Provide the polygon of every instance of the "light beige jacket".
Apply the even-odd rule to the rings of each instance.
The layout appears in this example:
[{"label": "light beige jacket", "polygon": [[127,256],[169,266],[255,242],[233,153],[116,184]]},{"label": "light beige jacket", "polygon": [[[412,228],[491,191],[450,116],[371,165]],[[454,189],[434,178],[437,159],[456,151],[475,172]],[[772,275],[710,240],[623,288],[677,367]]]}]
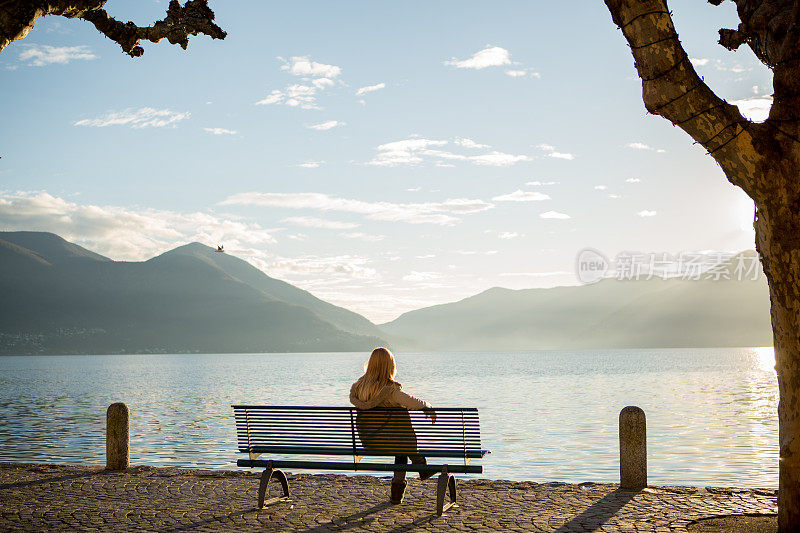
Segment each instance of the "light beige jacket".
[{"label": "light beige jacket", "polygon": [[350,401],[357,409],[370,409],[376,407],[403,407],[410,410],[417,410],[432,407],[429,403],[423,400],[419,399],[404,392],[400,383],[395,382],[391,382],[382,388],[376,396],[367,401],[362,401],[357,398],[355,391],[356,384],[353,384],[350,391]]}]

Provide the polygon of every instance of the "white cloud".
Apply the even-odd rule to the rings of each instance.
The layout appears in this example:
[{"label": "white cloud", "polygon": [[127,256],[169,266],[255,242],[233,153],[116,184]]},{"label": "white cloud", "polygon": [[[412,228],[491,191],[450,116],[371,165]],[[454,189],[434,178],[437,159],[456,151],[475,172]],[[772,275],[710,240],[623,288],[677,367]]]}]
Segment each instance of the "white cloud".
[{"label": "white cloud", "polygon": [[280,69],[297,76],[323,78],[329,79],[338,77],[341,73],[341,68],[334,65],[320,63],[310,60],[308,56],[293,56],[288,61],[278,58],[285,63]]},{"label": "white cloud", "polygon": [[372,92],[377,91],[386,87],[386,82],[382,82],[374,85],[365,86],[360,88],[356,91],[356,96],[362,96],[368,93]]},{"label": "white cloud", "polygon": [[575,157],[572,153],[564,153],[556,151],[555,147],[551,145],[547,144],[540,144],[536,147],[546,152],[545,157],[569,160],[573,160]]},{"label": "white cloud", "polygon": [[750,67],[744,67],[740,64],[736,64],[732,66],[728,66],[725,62],[719,59],[699,58],[690,58],[692,65],[696,67],[705,67],[711,65],[716,69],[714,70],[731,72],[735,74],[741,74],[753,69]]},{"label": "white cloud", "polygon": [[256,102],[255,105],[263,105],[280,104],[292,107],[298,107],[302,109],[320,109],[316,102],[316,95],[318,87],[300,84],[290,84],[282,91],[278,90],[274,90],[262,100]]},{"label": "white cloud", "polygon": [[562,275],[573,274],[572,272],[564,271],[551,271],[549,272],[508,272],[498,274],[502,277],[546,277]]},{"label": "white cloud", "polygon": [[341,67],[320,63],[311,60],[306,56],[295,56],[288,60],[277,58],[285,64],[280,69],[302,78],[303,83],[288,84],[283,90],[276,89],[254,104],[259,105],[274,105],[278,104],[303,109],[321,109],[316,101],[318,92],[334,85],[334,81],[341,73]]},{"label": "white cloud", "polygon": [[393,166],[401,164],[415,164],[423,161],[418,152],[432,146],[442,146],[447,144],[448,141],[432,140],[421,138],[412,138],[404,140],[391,142],[380,145],[375,149],[379,152],[368,164],[379,166]]},{"label": "white cloud", "polygon": [[221,128],[211,128],[205,127],[204,131],[211,133],[215,135],[234,135],[238,133],[236,130],[233,130]]},{"label": "white cloud", "polygon": [[638,216],[643,217],[651,217],[656,216],[657,212],[653,210],[642,210],[637,213]]},{"label": "white cloud", "polygon": [[487,255],[495,255],[499,252],[496,250],[491,250],[482,252],[473,250],[457,250],[454,252],[460,255],[480,255],[478,254]]},{"label": "white cloud", "polygon": [[[533,160],[529,156],[523,155],[508,154],[494,150],[479,154],[469,155],[438,149],[451,143],[446,140],[434,140],[417,137],[412,137],[403,140],[386,143],[376,147],[377,155],[365,164],[376,166],[416,165],[422,163],[427,159],[437,166],[452,166],[452,161],[461,161],[477,165],[488,166],[509,166],[520,162]],[[470,149],[481,149],[488,148],[488,145],[481,145],[469,139],[457,138],[451,144]]]},{"label": "white cloud", "polygon": [[639,183],[642,181],[638,178],[637,178],[631,177],[633,178],[627,178],[625,181],[628,183]]},{"label": "white cloud", "polygon": [[479,212],[491,209],[494,205],[481,200],[463,199],[449,199],[442,202],[414,203],[393,203],[381,201],[373,202],[334,197],[321,193],[264,193],[251,192],[236,194],[223,201],[220,205],[253,205],[294,209],[308,209],[320,211],[334,211],[364,214],[368,219],[393,222],[424,223],[443,225],[452,225],[461,220],[455,216]]},{"label": "white cloud", "polygon": [[534,201],[542,201],[551,199],[548,194],[537,192],[517,190],[513,192],[503,195],[497,196],[492,199],[494,201],[529,202]]},{"label": "white cloud", "polygon": [[744,67],[740,64],[736,64],[732,66],[728,66],[721,60],[716,60],[714,66],[715,69],[719,71],[726,71],[731,72],[735,74],[741,74],[749,71],[753,69],[750,67]]},{"label": "white cloud", "polygon": [[368,266],[369,259],[359,256],[345,255],[325,257],[310,255],[293,258],[279,258],[263,264],[263,269],[273,276],[302,276],[316,274],[323,274],[327,276],[362,279],[372,279],[377,277],[377,270]]},{"label": "white cloud", "polygon": [[347,123],[335,120],[334,120],[330,120],[324,122],[307,126],[307,128],[319,131],[324,131],[329,130],[335,127],[347,125],[345,124]]},{"label": "white cloud", "polygon": [[318,78],[310,80],[310,81],[315,88],[322,90],[333,85],[334,85],[334,81],[329,78]]},{"label": "white cloud", "polygon": [[0,227],[7,230],[49,231],[117,260],[140,260],[147,259],[172,247],[192,241],[199,241],[210,245],[223,244],[227,250],[233,251],[245,245],[267,244],[276,242],[270,232],[256,224],[240,218],[199,212],[187,213],[149,209],[137,210],[116,206],[81,205],[41,191],[32,192],[0,193]]},{"label": "white cloud", "polygon": [[27,45],[19,55],[19,60],[25,62],[33,66],[44,66],[52,64],[66,64],[74,60],[92,60],[97,58],[87,46],[59,47],[55,47],[47,45]]},{"label": "white cloud", "polygon": [[138,129],[149,127],[163,127],[170,126],[175,127],[177,123],[190,117],[190,112],[177,112],[166,109],[158,109],[147,107],[136,109],[129,109],[119,112],[109,112],[100,117],[91,119],[82,119],[74,122],[74,126],[79,126],[102,127],[120,125]]},{"label": "white cloud", "polygon": [[523,68],[519,69],[511,69],[505,70],[505,74],[512,77],[517,78],[521,78],[525,77],[534,78],[538,79],[541,78],[541,74],[533,69],[529,68]]},{"label": "white cloud", "polygon": [[772,96],[765,95],[735,100],[730,102],[738,107],[744,117],[754,122],[760,123],[765,121],[768,117],[773,101]]},{"label": "white cloud", "polygon": [[608,198],[613,199],[619,199],[623,196],[616,194],[607,194]]},{"label": "white cloud", "polygon": [[367,242],[378,242],[383,240],[387,237],[384,235],[368,234],[360,232],[350,232],[346,233],[341,233],[338,235],[345,238],[361,240]]},{"label": "white cloud", "polygon": [[524,236],[524,235],[517,232],[501,232],[498,234],[498,238],[502,240],[509,240],[520,237]]},{"label": "white cloud", "polygon": [[309,162],[305,162],[297,164],[296,166],[304,168],[317,168],[325,164],[325,161],[307,161]]},{"label": "white cloud", "polygon": [[489,67],[505,65],[511,64],[509,51],[503,48],[489,45],[485,48],[473,54],[470,58],[463,60],[459,60],[455,58],[444,62],[445,65],[454,66],[458,68],[475,69],[483,69]]},{"label": "white cloud", "polygon": [[606,190],[607,188],[607,186],[603,185],[597,185],[593,187],[595,188],[593,189],[598,190]]},{"label": "white cloud", "polygon": [[405,281],[410,281],[414,282],[421,281],[425,281],[442,278],[442,274],[435,272],[424,272],[412,271],[408,274],[401,278]]},{"label": "white cloud", "polygon": [[546,186],[558,184],[560,182],[554,181],[544,181],[546,182],[538,181],[529,181],[531,182],[526,182],[526,185],[533,186]]},{"label": "white cloud", "polygon": [[657,149],[652,147],[647,144],[640,142],[633,142],[631,143],[627,143],[625,146],[632,149],[638,150],[651,151],[655,151],[658,153],[663,153],[667,152],[663,149]]},{"label": "white cloud", "polygon": [[303,216],[301,217],[286,217],[279,222],[288,224],[306,227],[329,229],[350,229],[358,227],[360,224],[328,220],[315,217]]},{"label": "white cloud", "polygon": [[421,187],[417,186],[419,187],[407,188],[406,190],[410,192],[417,192],[421,190]]},{"label": "white cloud", "polygon": [[271,93],[261,100],[256,102],[256,105],[268,105],[273,104],[282,103],[285,97],[283,92],[279,90],[273,90]]},{"label": "white cloud", "polygon": [[564,213],[559,212],[555,211],[548,211],[540,214],[540,218],[547,219],[568,219],[572,217]]},{"label": "white cloud", "polygon": [[466,159],[471,162],[478,165],[495,166],[510,166],[519,162],[532,161],[531,157],[524,155],[518,155],[508,154],[497,151],[493,151],[486,154],[466,157]]},{"label": "white cloud", "polygon": [[638,142],[634,142],[626,144],[626,146],[633,149],[642,150],[652,150],[654,149],[650,146],[644,143]]},{"label": "white cloud", "polygon": [[487,149],[492,146],[484,144],[480,144],[471,139],[467,138],[457,138],[453,142],[458,145],[466,148],[483,149]]}]

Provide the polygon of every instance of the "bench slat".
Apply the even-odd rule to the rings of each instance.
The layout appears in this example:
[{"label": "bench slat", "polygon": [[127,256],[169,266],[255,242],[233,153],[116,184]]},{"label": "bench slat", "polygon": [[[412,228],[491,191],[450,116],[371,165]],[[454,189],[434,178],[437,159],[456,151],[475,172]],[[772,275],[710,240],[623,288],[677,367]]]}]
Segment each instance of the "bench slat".
[{"label": "bench slat", "polygon": [[[254,446],[250,448],[239,449],[243,453],[272,453],[282,455],[328,455],[353,456],[353,448],[315,447],[273,446]],[[418,448],[415,453],[427,457],[441,457],[463,459],[465,455],[463,450],[447,450]],[[390,452],[382,451],[374,451],[365,449],[358,451],[357,455],[381,457],[393,457],[397,455],[410,455],[410,451],[396,450]],[[465,458],[476,459],[482,458],[486,452],[482,450],[467,450]]]},{"label": "bench slat", "polygon": [[[410,411],[402,408],[378,408],[362,411],[352,407],[280,406],[256,406],[234,405],[238,446],[240,453],[271,453],[275,454],[388,456],[418,454],[430,457],[457,458],[481,458],[486,452],[481,450],[478,408],[437,408]],[[436,413],[436,423],[425,417],[432,413]],[[370,442],[363,443],[362,436]]]},{"label": "bench slat", "polygon": [[[244,467],[275,468],[295,468],[325,470],[350,470],[357,471],[361,470],[378,471],[400,471],[415,472],[428,471],[439,472],[443,468],[438,465],[417,465],[411,464],[399,465],[380,463],[349,463],[314,461],[276,460],[253,460],[241,459],[237,461],[237,466]],[[452,465],[448,464],[447,468],[450,473],[482,473],[482,465]]]},{"label": "bench slat", "polygon": [[[231,406],[236,410],[259,410],[266,411],[270,410],[279,411],[288,411],[292,410],[305,411],[347,411],[356,410],[356,407],[326,406],[273,406],[251,405],[237,405],[235,404]],[[471,408],[467,407],[463,408],[455,407],[434,407],[433,410],[444,412],[454,411],[472,412],[477,413],[479,408]],[[403,408],[382,408],[385,409],[404,410]]]}]

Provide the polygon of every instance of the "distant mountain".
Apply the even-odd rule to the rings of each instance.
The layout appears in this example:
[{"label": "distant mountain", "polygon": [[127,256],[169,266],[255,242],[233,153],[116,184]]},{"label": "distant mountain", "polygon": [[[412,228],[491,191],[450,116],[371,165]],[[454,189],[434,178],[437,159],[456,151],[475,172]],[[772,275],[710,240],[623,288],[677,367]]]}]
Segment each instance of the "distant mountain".
[{"label": "distant mountain", "polygon": [[118,262],[94,253],[50,233],[32,232],[0,232],[0,290],[3,311],[0,315],[0,354],[65,353],[203,352],[327,351],[366,350],[384,342],[377,327],[360,315],[325,302],[287,283],[271,278],[245,261],[197,243],[177,248],[145,262]]},{"label": "distant mountain", "polygon": [[701,280],[659,279],[628,281],[606,279],[590,285],[521,290],[494,288],[457,302],[425,308],[405,313],[395,320],[379,327],[397,340],[394,344],[406,349],[465,350],[490,350],[683,347],[772,346],[768,289],[763,273],[755,280]]},{"label": "distant mountain", "polygon": [[158,263],[172,260],[178,256],[190,256],[213,265],[229,275],[278,300],[307,308],[323,319],[344,331],[361,335],[381,336],[382,333],[377,326],[361,315],[321,300],[310,293],[283,281],[267,276],[264,272],[248,263],[226,253],[219,253],[208,247],[198,243],[192,243],[169,251],[149,261],[151,263]]},{"label": "distant mountain", "polygon": [[610,278],[591,285],[519,290],[495,288],[457,302],[412,311],[378,327],[360,315],[321,300],[306,291],[270,277],[243,260],[198,243],[182,246],[143,262],[116,262],[47,232],[0,232],[0,354],[114,353],[320,351],[368,350],[389,340],[397,349],[486,350],[739,346],[772,345],[767,285],[762,274],[757,280],[664,280],[618,281]]}]

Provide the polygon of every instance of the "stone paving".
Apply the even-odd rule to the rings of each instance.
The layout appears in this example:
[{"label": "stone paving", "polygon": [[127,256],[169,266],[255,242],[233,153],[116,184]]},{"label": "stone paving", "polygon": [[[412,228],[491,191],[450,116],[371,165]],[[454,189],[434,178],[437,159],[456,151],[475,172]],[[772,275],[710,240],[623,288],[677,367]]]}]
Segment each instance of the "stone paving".
[{"label": "stone paving", "polygon": [[[393,506],[388,502],[389,480],[385,477],[298,474],[289,476],[291,499],[256,511],[258,473],[254,471],[211,471],[145,467],[134,467],[123,473],[107,473],[100,468],[38,464],[0,463],[0,531],[370,531],[578,531],[641,532],[684,531],[693,520],[715,516],[776,513],[776,493],[772,490],[671,487],[652,487],[636,492],[621,491],[616,485],[518,482],[482,480],[458,480],[458,506],[439,518],[435,513],[436,477],[424,482],[411,478],[403,505]],[[278,484],[270,488],[274,496],[278,491]]]}]

